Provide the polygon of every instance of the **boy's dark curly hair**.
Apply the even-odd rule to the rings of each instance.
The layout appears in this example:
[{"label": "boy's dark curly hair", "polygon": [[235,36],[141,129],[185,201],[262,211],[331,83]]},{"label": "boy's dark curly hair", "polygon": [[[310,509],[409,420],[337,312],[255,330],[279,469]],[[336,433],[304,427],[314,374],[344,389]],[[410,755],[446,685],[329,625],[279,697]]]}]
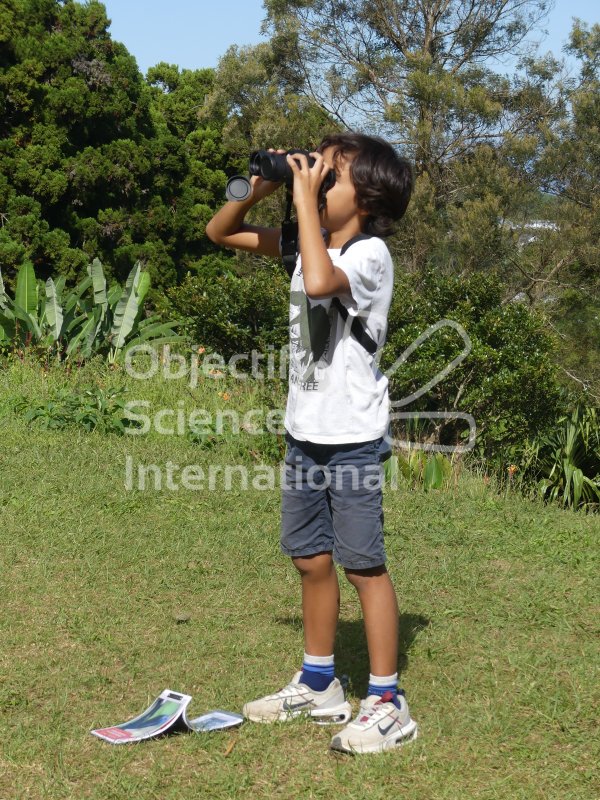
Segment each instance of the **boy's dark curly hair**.
[{"label": "boy's dark curly hair", "polygon": [[352,155],[350,173],[356,192],[360,208],[369,212],[364,229],[365,233],[383,238],[390,236],[395,230],[395,223],[402,218],[407,208],[413,188],[413,172],[410,162],[397,154],[393,147],[382,138],[351,132],[327,135],[316,149],[320,152],[329,147],[335,147],[334,164],[341,157]]}]

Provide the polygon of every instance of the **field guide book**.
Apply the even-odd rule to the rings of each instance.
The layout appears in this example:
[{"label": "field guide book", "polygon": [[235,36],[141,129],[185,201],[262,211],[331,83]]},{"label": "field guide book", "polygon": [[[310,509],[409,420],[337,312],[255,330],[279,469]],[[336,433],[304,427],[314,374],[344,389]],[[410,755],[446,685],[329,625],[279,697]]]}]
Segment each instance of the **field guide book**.
[{"label": "field guide book", "polygon": [[132,743],[173,733],[186,731],[203,732],[235,727],[241,724],[244,719],[241,714],[220,710],[211,711],[193,719],[187,718],[187,707],[192,699],[190,695],[183,694],[165,689],[144,712],[131,720],[106,728],[95,729],[90,732],[99,738],[112,744]]}]

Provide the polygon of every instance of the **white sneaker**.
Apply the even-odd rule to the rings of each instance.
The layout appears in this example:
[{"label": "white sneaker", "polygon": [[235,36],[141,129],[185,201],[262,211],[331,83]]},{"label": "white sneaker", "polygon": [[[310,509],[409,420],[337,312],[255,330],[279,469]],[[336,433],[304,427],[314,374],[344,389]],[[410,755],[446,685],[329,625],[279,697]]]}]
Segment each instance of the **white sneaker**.
[{"label": "white sneaker", "polygon": [[417,737],[417,723],[411,719],[407,702],[402,694],[397,695],[402,708],[396,706],[391,692],[386,692],[382,697],[371,695],[361,702],[359,714],[341,731],[333,737],[330,745],[331,749],[351,753],[362,753],[379,752],[397,747]]},{"label": "white sneaker", "polygon": [[352,716],[352,710],[349,702],[345,700],[343,687],[338,679],[334,678],[329,687],[321,692],[312,690],[305,684],[299,682],[302,671],[298,671],[287,685],[278,692],[247,703],[243,707],[242,712],[245,717],[252,721],[259,722],[268,722],[281,721],[302,715],[307,715],[313,718],[319,724],[342,724],[349,721]]}]

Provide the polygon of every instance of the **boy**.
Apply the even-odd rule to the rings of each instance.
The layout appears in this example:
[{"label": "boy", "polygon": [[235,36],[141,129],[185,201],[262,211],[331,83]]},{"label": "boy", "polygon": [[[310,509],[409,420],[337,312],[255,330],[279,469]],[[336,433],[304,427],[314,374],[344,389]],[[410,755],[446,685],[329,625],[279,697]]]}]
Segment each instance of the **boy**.
[{"label": "boy", "polygon": [[[290,306],[290,376],[285,421],[287,447],[282,495],[281,551],[290,556],[301,577],[304,636],[304,666],[281,691],[245,704],[242,712],[249,720],[269,722],[305,713],[323,723],[350,722],[332,739],[331,748],[347,752],[375,752],[388,749],[416,736],[417,725],[410,717],[407,702],[397,687],[398,610],[395,592],[385,566],[379,449],[390,424],[387,379],[379,370],[375,355],[384,343],[393,284],[393,264],[383,238],[393,233],[393,223],[404,215],[412,190],[412,167],[383,139],[350,133],[327,136],[312,155],[316,159],[312,167],[303,153],[286,156],[293,173],[293,198],[299,227],[299,254],[291,283]],[[334,677],[334,641],[339,610],[339,587],[334,562],[340,564],[358,593],[364,617],[370,663],[368,695],[354,721],[339,680]],[[243,220],[249,208],[280,186],[254,175],[251,196],[243,202],[227,202],[207,225],[207,235],[217,244],[279,257],[281,229],[248,225]],[[323,197],[322,183],[332,168],[337,178]],[[359,236],[342,254],[343,245]]]}]

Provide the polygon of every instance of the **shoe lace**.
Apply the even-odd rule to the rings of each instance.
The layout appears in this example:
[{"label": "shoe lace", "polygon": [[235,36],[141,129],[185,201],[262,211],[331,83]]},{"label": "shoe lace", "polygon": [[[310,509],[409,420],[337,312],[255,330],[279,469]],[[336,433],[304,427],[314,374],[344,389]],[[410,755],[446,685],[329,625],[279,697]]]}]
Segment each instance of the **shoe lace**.
[{"label": "shoe lace", "polygon": [[290,682],[285,686],[277,692],[270,696],[271,698],[290,697],[300,695],[303,693],[300,690],[300,685],[296,683]]},{"label": "shoe lace", "polygon": [[359,714],[356,722],[361,723],[367,723],[371,718],[373,716],[381,711],[384,704],[392,701],[393,697],[392,692],[386,692],[383,696],[373,703],[369,703],[366,699],[361,701]]}]

